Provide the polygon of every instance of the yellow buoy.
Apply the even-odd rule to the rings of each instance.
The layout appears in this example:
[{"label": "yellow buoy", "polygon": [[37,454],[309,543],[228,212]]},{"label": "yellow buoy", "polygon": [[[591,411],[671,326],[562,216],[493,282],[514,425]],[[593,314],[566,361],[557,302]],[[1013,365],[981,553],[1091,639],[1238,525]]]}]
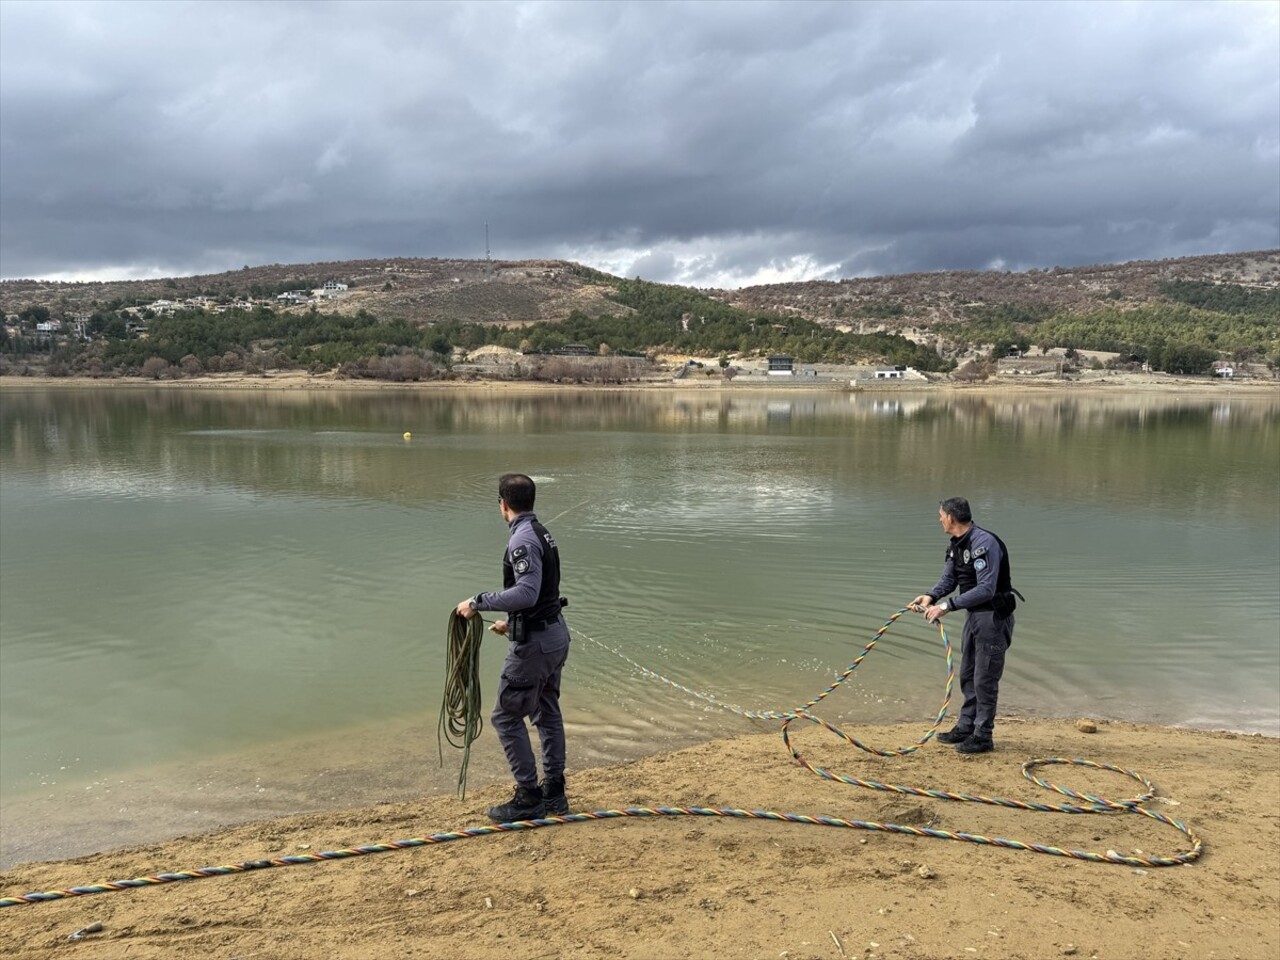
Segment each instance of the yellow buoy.
[{"label": "yellow buoy", "polygon": [[403,437],[405,440],[409,440],[412,438],[412,434],[408,431],[404,432]]}]

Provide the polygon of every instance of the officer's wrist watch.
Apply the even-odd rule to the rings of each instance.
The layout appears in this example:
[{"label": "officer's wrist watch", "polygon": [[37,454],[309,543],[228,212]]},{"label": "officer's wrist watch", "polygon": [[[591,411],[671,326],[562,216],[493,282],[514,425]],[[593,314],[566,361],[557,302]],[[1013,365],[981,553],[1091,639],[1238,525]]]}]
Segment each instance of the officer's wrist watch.
[{"label": "officer's wrist watch", "polygon": [[478,597],[474,597],[468,600],[468,604],[469,608],[473,611],[478,611],[477,598]]},{"label": "officer's wrist watch", "polygon": [[946,599],[940,601],[939,606],[943,612],[949,612],[951,608],[950,601]]}]

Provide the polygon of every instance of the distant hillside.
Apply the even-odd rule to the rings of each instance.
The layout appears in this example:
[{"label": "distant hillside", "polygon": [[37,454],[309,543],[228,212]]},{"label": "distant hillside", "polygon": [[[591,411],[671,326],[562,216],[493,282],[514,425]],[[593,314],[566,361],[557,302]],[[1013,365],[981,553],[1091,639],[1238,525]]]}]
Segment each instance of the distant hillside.
[{"label": "distant hillside", "polygon": [[[1059,372],[1085,362],[1080,351],[1102,354],[1113,367],[1206,375],[1222,365],[1280,370],[1280,250],[1021,273],[989,271],[949,272],[713,290],[619,278],[571,262],[411,259],[261,266],[214,275],[144,281],[69,284],[23,280],[0,283],[0,374],[176,377],[237,370],[296,369],[399,379],[455,375],[455,365],[483,346],[524,354],[656,359],[668,355],[716,359],[718,368],[782,353],[803,364],[888,364],[961,377],[987,377],[997,362],[1030,354],[1063,356],[1049,365]],[[634,366],[597,360],[603,378],[623,376],[605,368]],[[529,363],[513,364],[512,375],[527,376]]]},{"label": "distant hillside", "polygon": [[[576,264],[557,260],[500,261],[397,258],[294,265],[256,266],[220,274],[152,280],[76,283],[19,280],[0,282],[0,310],[11,316],[30,306],[46,306],[54,317],[198,296],[270,300],[288,289],[316,289],[331,280],[348,284],[349,290],[318,308],[348,315],[364,310],[382,319],[424,323],[448,321],[512,324],[566,320],[571,313],[626,315],[631,311],[610,298],[620,279]],[[1162,302],[1160,284],[1177,279],[1235,284],[1257,290],[1280,290],[1280,250],[1021,272],[953,271],[859,279],[772,284],[729,291],[698,291],[744,311],[795,315],[861,332],[886,330],[919,337],[939,324],[952,324],[973,318],[975,308],[1007,305],[1057,313],[1087,312],[1105,306],[1130,308]]]},{"label": "distant hillside", "polygon": [[326,312],[351,314],[364,310],[383,319],[425,323],[446,320],[469,322],[524,323],[565,319],[574,309],[593,314],[619,308],[605,299],[608,276],[566,261],[493,261],[399,258],[292,265],[256,266],[220,274],[150,280],[74,283],[21,280],[0,282],[0,310],[15,315],[28,306],[47,306],[55,315],[146,304],[158,299],[179,300],[200,296],[218,299],[270,299],[288,290],[320,288],[329,280],[349,285],[343,295],[321,305]]},{"label": "distant hillside", "polygon": [[816,281],[755,286],[721,294],[727,302],[743,309],[795,313],[817,322],[837,323],[861,331],[881,330],[926,332],[939,323],[948,324],[971,318],[975,307],[1002,305],[1032,308],[1044,313],[1085,313],[1106,305],[1131,308],[1165,301],[1159,285],[1177,280],[1237,284],[1250,289],[1280,290],[1280,249],[1237,254],[1208,255],[1165,260],[1020,272],[954,271],[832,281]]}]

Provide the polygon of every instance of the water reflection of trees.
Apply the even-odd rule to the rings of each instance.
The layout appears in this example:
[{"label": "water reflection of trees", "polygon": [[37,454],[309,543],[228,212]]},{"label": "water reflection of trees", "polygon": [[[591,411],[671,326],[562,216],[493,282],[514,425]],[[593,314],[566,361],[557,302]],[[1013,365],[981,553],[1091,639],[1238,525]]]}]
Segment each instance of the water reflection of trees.
[{"label": "water reflection of trees", "polygon": [[[466,454],[449,446],[467,437],[502,435],[550,442],[564,470],[590,470],[602,451],[588,436],[665,433],[786,438],[785,458],[763,458],[752,469],[831,478],[838,491],[902,485],[933,498],[943,487],[1036,498],[1101,498],[1176,506],[1212,496],[1221,508],[1277,516],[1276,464],[1280,454],[1280,401],[1272,397],[1182,399],[1168,396],[948,395],[898,391],[881,393],[582,390],[560,391],[234,391],[113,388],[9,391],[0,407],[0,456],[7,471],[47,474],[96,466],[190,483],[392,500],[455,497]],[[405,430],[414,434],[412,445],[399,440]]]}]

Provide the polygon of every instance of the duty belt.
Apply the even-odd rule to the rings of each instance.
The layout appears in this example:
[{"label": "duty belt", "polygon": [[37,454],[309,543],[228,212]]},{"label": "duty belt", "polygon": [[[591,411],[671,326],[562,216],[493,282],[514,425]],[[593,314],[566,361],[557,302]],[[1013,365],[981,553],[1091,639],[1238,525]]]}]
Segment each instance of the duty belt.
[{"label": "duty belt", "polygon": [[[518,643],[523,642],[530,632],[544,629],[560,621],[560,609],[568,605],[568,600],[564,597],[556,599],[553,612],[540,618],[536,618],[525,612],[517,612],[510,615],[509,619],[512,625],[511,638]],[[547,612],[548,603],[544,605],[535,612]]]},{"label": "duty belt", "polygon": [[521,616],[526,628],[532,630],[540,630],[558,622],[561,616],[558,614],[546,619],[534,619]]}]

